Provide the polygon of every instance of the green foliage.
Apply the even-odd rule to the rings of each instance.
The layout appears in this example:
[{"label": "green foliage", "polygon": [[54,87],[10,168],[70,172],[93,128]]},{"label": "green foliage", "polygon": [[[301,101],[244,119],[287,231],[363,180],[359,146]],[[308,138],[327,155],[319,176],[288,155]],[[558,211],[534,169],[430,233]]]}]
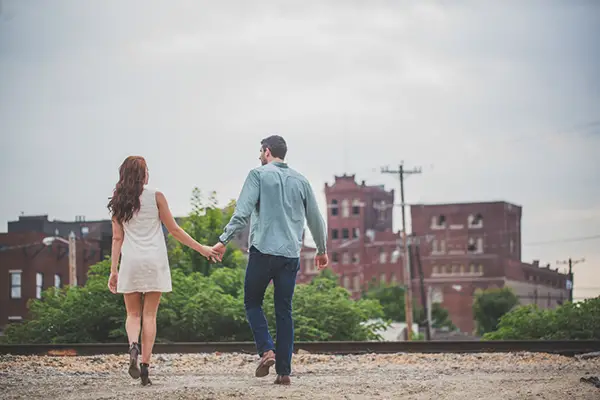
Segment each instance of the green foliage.
[{"label": "green foliage", "polygon": [[554,309],[542,310],[533,305],[519,307],[501,317],[496,331],[487,333],[482,337],[486,340],[600,340],[600,297],[589,299],[576,303],[567,303]]},{"label": "green foliage", "polygon": [[[393,321],[398,321],[403,322],[406,320],[404,290],[403,286],[393,285],[382,285],[380,286],[370,285],[369,289],[363,296],[363,298],[377,301],[382,305],[384,318]],[[432,307],[432,328],[439,328],[446,327],[454,331],[456,328],[450,319],[448,311],[442,307],[439,303],[434,303]],[[413,308],[414,322],[426,321],[426,316],[423,308],[416,305]]]},{"label": "green foliage", "polygon": [[482,335],[496,330],[501,317],[510,311],[519,304],[518,298],[510,288],[502,288],[498,289],[490,289],[483,291],[476,291],[475,298],[473,305],[473,312],[477,327],[477,334]]},{"label": "green foliage", "polygon": [[[246,260],[242,252],[234,248],[228,249],[221,265],[210,264],[202,257],[197,257],[195,252],[176,243],[170,237],[169,255],[171,266],[173,292],[163,294],[157,318],[157,341],[252,341],[252,334],[246,320],[243,301],[243,286]],[[68,287],[60,290],[50,289],[44,291],[41,300],[33,299],[28,303],[31,311],[28,320],[7,326],[1,341],[11,343],[60,343],[123,342],[127,340],[124,324],[126,315],[123,296],[110,293],[107,287],[111,261],[105,260],[91,267],[84,287]],[[338,286],[338,277],[329,270],[325,270],[310,284],[297,286],[293,302],[296,340],[370,340],[379,338],[375,331],[381,327],[381,323],[369,324],[367,320],[384,316],[381,306],[376,300],[353,301],[346,290]],[[224,212],[217,208],[214,193],[206,204],[196,188],[193,197],[193,210],[182,226],[189,234],[201,243],[211,244],[216,242],[233,209],[231,206]],[[266,294],[264,305],[274,335],[275,327],[272,284]]]},{"label": "green foliage", "polygon": [[[181,227],[191,236],[201,244],[210,245],[217,243],[220,235],[233,213],[236,202],[232,202],[223,210],[217,206],[216,192],[212,192],[206,200],[198,188],[194,188],[191,199],[192,210],[188,216],[181,221]],[[206,276],[210,275],[213,270],[223,267],[236,268],[242,267],[245,263],[244,255],[232,245],[229,245],[221,263],[215,264],[210,262],[204,257],[193,250],[183,245],[169,235],[168,239],[169,259],[173,269],[180,269],[187,273],[198,272]]]},{"label": "green foliage", "polygon": [[111,263],[107,260],[91,267],[85,287],[69,287],[59,290],[51,288],[43,292],[41,300],[34,299],[29,302],[30,315],[28,321],[22,323],[10,324],[5,330],[3,340],[9,343],[81,343],[122,341],[125,336],[124,322],[125,308],[122,298],[114,295],[107,290],[107,282]]}]

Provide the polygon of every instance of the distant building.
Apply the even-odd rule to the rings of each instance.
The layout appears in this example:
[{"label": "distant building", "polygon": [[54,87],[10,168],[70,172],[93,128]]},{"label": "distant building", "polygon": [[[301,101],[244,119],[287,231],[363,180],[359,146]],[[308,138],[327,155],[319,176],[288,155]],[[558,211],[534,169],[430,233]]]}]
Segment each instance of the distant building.
[{"label": "distant building", "polygon": [[[76,236],[77,266],[77,282],[79,286],[85,285],[89,267],[110,256],[112,241],[112,225],[110,220],[101,220],[87,221],[81,216],[76,217],[74,221],[49,220],[47,215],[20,216],[18,220],[8,222],[8,233],[0,233],[0,296],[2,307],[0,307],[0,331],[7,323],[19,321],[27,317],[27,300],[38,297],[41,291],[53,286],[59,287],[69,285],[68,254],[68,245],[57,240],[48,248],[42,242],[43,238],[57,236],[66,240],[72,231]],[[248,227],[233,240],[243,251],[247,250]],[[182,218],[175,219],[182,223]]]},{"label": "distant building", "polygon": [[[70,284],[69,279],[69,253],[67,244],[56,241],[50,246],[43,245],[42,240],[49,235],[39,232],[26,232],[22,233],[0,233],[0,301],[2,305],[0,309],[0,331],[9,323],[21,321],[26,318],[28,312],[27,303],[30,299],[40,298],[42,291],[50,287],[62,287]],[[77,239],[76,244],[76,274],[78,285],[84,285],[87,279],[87,273],[90,266],[101,260],[100,244],[98,240]]]},{"label": "distant building", "polygon": [[[412,233],[419,239],[425,289],[432,301],[440,303],[447,309],[454,324],[463,332],[471,334],[475,327],[472,310],[475,290],[480,289],[511,287],[520,299],[521,305],[534,303],[543,308],[555,307],[568,299],[567,276],[547,267],[540,267],[538,261],[528,264],[521,261],[521,207],[505,202],[483,202],[479,203],[423,205],[411,207]],[[369,284],[403,283],[404,268],[400,234],[392,232],[392,214],[395,192],[386,190],[381,186],[369,186],[364,182],[356,183],[354,175],[335,176],[333,185],[324,185],[327,204],[328,245],[331,268],[339,276],[340,284],[349,290],[354,298],[359,297]],[[303,246],[298,277],[298,283],[310,282],[318,273],[314,263],[315,248]],[[415,304],[421,304],[420,286],[417,268],[412,265],[412,286]]]},{"label": "distant building", "polygon": [[[472,312],[474,293],[477,289],[509,287],[519,296],[521,304],[535,303],[542,308],[552,308],[569,298],[566,283],[568,276],[548,267],[540,267],[538,261],[528,264],[521,261],[521,207],[505,202],[481,202],[477,203],[420,205],[411,207],[412,232],[420,241],[420,250],[426,287],[431,287],[433,302],[440,302],[448,311],[453,322],[464,332],[471,333],[475,327]],[[413,289],[418,293],[417,277],[413,276]]]},{"label": "distant building", "polygon": [[[394,195],[394,191],[387,191],[381,186],[367,186],[364,181],[357,185],[354,175],[335,176],[333,185],[324,185],[327,204],[328,250],[331,267],[340,279],[340,284],[350,291],[355,298],[359,297],[369,282],[381,283],[400,282],[402,274],[402,258],[397,251],[399,235],[392,232]],[[314,264],[315,248],[304,247],[301,256],[301,265],[298,282],[309,282],[318,272]]]}]

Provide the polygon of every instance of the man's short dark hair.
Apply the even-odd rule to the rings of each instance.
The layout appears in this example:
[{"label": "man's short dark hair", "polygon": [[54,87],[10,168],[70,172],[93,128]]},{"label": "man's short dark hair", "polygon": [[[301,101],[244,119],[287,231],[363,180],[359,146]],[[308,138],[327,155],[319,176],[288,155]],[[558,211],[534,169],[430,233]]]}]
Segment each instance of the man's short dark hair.
[{"label": "man's short dark hair", "polygon": [[287,145],[285,141],[281,136],[277,135],[272,135],[262,140],[261,143],[263,149],[269,149],[272,156],[276,158],[285,159],[287,152]]}]

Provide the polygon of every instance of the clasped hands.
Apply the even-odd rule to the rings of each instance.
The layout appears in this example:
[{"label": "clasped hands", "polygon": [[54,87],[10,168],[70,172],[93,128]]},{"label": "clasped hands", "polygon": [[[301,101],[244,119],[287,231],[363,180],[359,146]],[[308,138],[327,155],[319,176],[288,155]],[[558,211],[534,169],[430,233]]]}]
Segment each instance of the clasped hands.
[{"label": "clasped hands", "polygon": [[212,246],[207,246],[203,245],[201,248],[200,253],[209,260],[213,262],[221,262],[224,254],[226,250],[226,246],[220,242],[215,245],[211,247]]},{"label": "clasped hands", "polygon": [[[223,243],[219,242],[211,247],[207,246],[203,246],[204,251],[200,253],[205,256],[208,260],[212,260],[214,262],[221,262],[224,254],[226,250],[226,247]],[[320,270],[327,268],[329,263],[328,256],[327,254],[315,255],[315,266]]]}]

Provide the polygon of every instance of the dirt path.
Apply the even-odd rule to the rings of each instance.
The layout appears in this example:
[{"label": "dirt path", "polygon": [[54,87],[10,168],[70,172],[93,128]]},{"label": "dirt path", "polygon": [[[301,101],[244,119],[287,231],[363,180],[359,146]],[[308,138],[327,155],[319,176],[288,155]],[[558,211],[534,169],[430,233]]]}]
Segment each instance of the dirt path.
[{"label": "dirt path", "polygon": [[465,399],[507,400],[518,399],[600,399],[600,389],[579,382],[579,378],[588,375],[600,375],[600,360],[579,361],[575,359],[551,355],[531,354],[425,355],[418,354],[346,356],[306,355],[295,356],[293,386],[279,387],[272,384],[273,376],[261,379],[253,378],[256,357],[246,355],[212,355],[156,355],[152,371],[153,385],[144,388],[136,381],[129,378],[125,371],[126,356],[74,357],[0,357],[0,399],[253,399],[257,398],[276,399]]}]

